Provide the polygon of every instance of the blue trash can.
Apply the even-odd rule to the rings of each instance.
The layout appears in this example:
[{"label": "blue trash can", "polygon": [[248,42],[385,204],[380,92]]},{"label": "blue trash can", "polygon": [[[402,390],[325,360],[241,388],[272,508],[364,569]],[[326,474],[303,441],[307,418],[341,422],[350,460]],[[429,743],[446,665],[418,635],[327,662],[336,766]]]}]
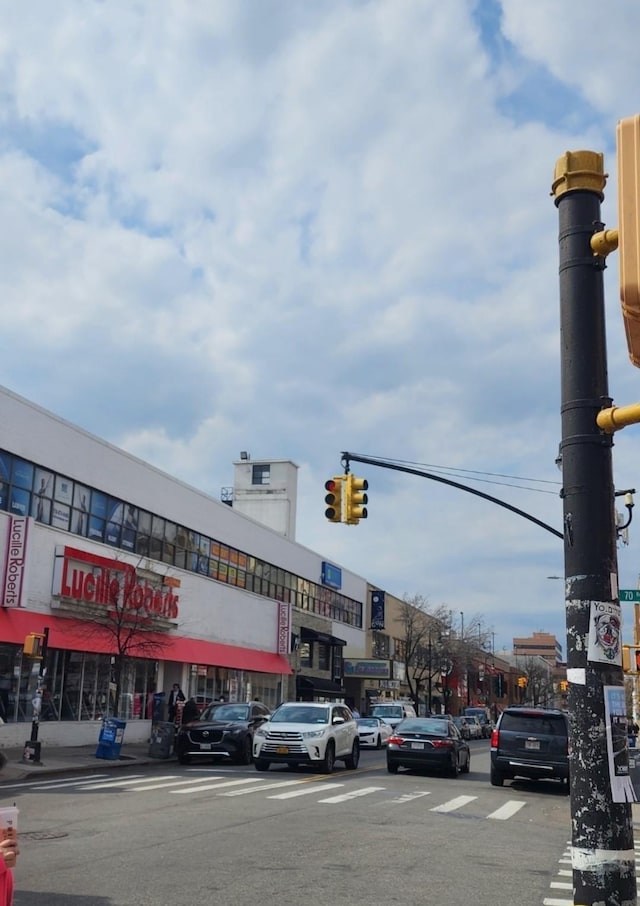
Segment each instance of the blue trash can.
[{"label": "blue trash can", "polygon": [[120,757],[120,753],[126,726],[126,721],[115,718],[105,718],[103,721],[95,757],[110,760],[118,760]]}]

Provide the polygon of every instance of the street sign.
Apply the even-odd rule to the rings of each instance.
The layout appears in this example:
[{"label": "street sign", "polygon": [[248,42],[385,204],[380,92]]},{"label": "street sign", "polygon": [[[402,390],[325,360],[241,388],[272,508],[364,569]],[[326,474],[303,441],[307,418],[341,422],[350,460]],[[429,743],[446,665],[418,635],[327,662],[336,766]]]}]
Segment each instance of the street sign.
[{"label": "street sign", "polygon": [[620,602],[625,602],[640,603],[640,589],[634,590],[627,590],[619,589],[619,598]]}]

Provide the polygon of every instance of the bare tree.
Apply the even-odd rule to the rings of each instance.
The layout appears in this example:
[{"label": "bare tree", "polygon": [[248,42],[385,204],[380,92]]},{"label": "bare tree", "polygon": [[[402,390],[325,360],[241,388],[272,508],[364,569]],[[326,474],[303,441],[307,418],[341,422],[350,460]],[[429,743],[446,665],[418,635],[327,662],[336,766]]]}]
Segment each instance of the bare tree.
[{"label": "bare tree", "polygon": [[526,685],[523,691],[523,698],[527,704],[534,705],[550,706],[554,700],[554,694],[553,681],[550,666],[543,658],[535,656],[518,657],[518,672],[526,678]]},{"label": "bare tree", "polygon": [[426,702],[427,708],[431,709],[431,693],[435,679],[440,677],[447,648],[445,634],[448,630],[448,611],[443,605],[430,610],[427,598],[416,594],[413,598],[404,597],[400,617],[403,628],[403,635],[401,639],[401,657],[405,670],[406,680],[417,710],[419,706],[421,688]]}]

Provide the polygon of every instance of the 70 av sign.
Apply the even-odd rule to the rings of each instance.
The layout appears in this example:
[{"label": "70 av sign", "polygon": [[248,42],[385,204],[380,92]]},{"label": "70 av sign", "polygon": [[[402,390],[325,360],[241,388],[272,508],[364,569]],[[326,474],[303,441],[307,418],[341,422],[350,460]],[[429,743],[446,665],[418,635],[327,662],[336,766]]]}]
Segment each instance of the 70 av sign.
[{"label": "70 av sign", "polygon": [[625,602],[628,603],[640,603],[640,589],[636,590],[627,590],[619,589],[619,599],[621,603]]}]

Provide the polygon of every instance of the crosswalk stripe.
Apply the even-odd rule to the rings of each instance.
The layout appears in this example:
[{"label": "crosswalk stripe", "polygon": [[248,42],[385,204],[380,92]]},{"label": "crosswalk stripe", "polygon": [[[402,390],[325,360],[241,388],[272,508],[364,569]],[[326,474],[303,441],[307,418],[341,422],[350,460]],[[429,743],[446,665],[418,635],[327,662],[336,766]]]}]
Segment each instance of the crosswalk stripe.
[{"label": "crosswalk stripe", "polygon": [[[317,793],[318,790],[316,786],[312,784],[308,784],[305,788],[293,790],[286,792],[269,796],[268,795],[267,799],[284,800],[310,794]],[[337,783],[323,783],[322,789],[324,790],[343,787],[345,784]]]},{"label": "crosswalk stripe", "polygon": [[551,882],[550,887],[555,889],[572,890],[573,888],[573,884],[569,882],[562,882],[555,881]]},{"label": "crosswalk stripe", "polygon": [[235,790],[231,792],[220,794],[220,795],[229,797],[236,796],[245,795],[245,794],[290,786],[299,785],[308,781],[296,780],[288,781],[276,782],[248,789]]},{"label": "crosswalk stripe", "polygon": [[415,799],[430,795],[431,795],[431,791],[416,791],[412,793],[407,793],[402,795],[391,800],[391,803],[400,804],[411,801]]},{"label": "crosswalk stripe", "polygon": [[429,810],[433,812],[445,813],[456,810],[468,804],[479,797],[474,796],[459,796]]},{"label": "crosswalk stripe", "polygon": [[128,775],[119,781],[114,781],[114,779],[110,778],[100,781],[88,783],[77,781],[76,784],[82,791],[89,791],[101,789],[109,787],[122,785],[132,781],[141,781],[144,779],[144,775],[138,774]]},{"label": "crosswalk stripe", "polygon": [[487,816],[489,819],[502,820],[507,820],[517,813],[521,809],[526,805],[526,801],[510,800],[498,809]]},{"label": "crosswalk stripe", "polygon": [[324,798],[318,800],[319,803],[333,804],[347,801],[379,791],[386,789],[383,787],[365,787],[346,793],[337,795],[332,797]]},{"label": "crosswalk stripe", "polygon": [[[200,786],[191,786],[185,789],[171,789],[169,792],[176,795],[220,789],[226,787],[237,786],[243,784],[260,782],[258,777],[254,779],[245,779],[221,782],[222,783],[210,783]],[[195,784],[201,782],[194,778],[190,783]],[[203,783],[212,778],[202,778]],[[252,792],[251,788],[245,792]],[[228,794],[219,794],[222,795],[230,795]]]},{"label": "crosswalk stripe", "polygon": [[115,779],[88,784],[81,784],[83,790],[92,790],[101,788],[105,786],[112,787],[125,787],[130,786],[133,781],[139,784],[145,784],[160,781],[169,781],[174,779],[178,780],[178,775],[167,775],[159,777],[146,778],[140,774],[132,779],[127,778],[116,780]]},{"label": "crosswalk stripe", "polygon": [[570,900],[565,898],[561,899],[555,898],[547,898],[543,899],[543,906],[573,906],[573,896]]},{"label": "crosswalk stripe", "polygon": [[[25,786],[31,787],[37,791],[46,790],[60,789],[71,786],[77,786],[80,781],[78,778],[72,779],[44,782],[43,780],[36,783],[25,784]],[[106,779],[111,775],[96,774],[98,775],[89,775],[83,778],[83,781],[92,782],[102,779]]]},{"label": "crosswalk stripe", "polygon": [[204,784],[217,778],[206,777],[200,779],[192,778],[185,780],[173,780],[168,782],[158,783],[147,782],[141,786],[132,786],[128,788],[130,792],[145,792],[160,789],[166,789],[183,786],[188,786],[194,790],[200,791],[204,789],[212,789],[222,784],[207,786],[202,786],[194,787],[193,784]]}]

